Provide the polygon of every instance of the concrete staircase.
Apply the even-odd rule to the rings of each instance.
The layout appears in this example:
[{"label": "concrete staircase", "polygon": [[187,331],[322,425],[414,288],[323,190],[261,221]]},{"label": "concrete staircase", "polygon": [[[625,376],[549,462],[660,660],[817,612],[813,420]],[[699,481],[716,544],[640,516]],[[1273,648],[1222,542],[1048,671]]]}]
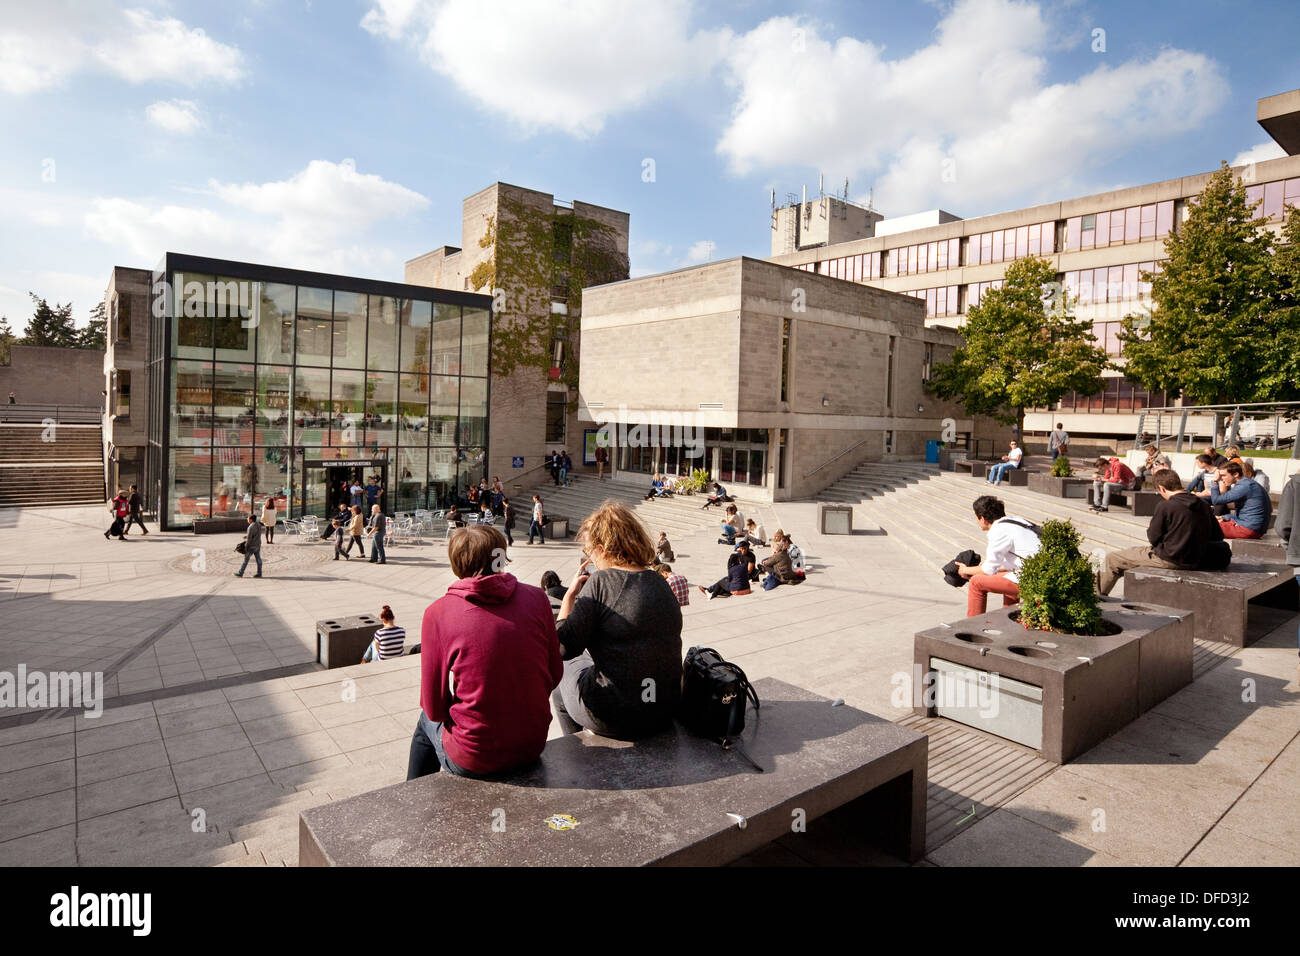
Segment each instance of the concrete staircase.
[{"label": "concrete staircase", "polygon": [[49,427],[39,424],[2,423],[0,427],[0,506],[99,504],[106,502],[101,425],[61,424]]},{"label": "concrete staircase", "polygon": [[987,539],[976,523],[970,505],[980,494],[994,494],[1005,502],[1008,513],[1039,523],[1049,519],[1069,519],[1083,537],[1082,551],[1109,550],[1147,543],[1145,531],[1150,519],[1133,517],[1124,510],[1113,509],[1106,514],[1090,513],[1084,500],[1056,498],[1003,483],[995,489],[983,479],[974,479],[965,473],[941,472],[935,466],[916,463],[870,464],[861,465],[818,496],[818,500],[856,504],[855,523],[876,524],[936,571],[967,547],[983,555]]}]

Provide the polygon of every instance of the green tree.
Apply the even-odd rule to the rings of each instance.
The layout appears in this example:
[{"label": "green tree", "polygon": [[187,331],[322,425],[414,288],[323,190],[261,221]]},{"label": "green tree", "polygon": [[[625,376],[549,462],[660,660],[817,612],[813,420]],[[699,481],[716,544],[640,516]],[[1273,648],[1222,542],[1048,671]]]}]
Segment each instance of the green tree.
[{"label": "green tree", "polygon": [[1197,198],[1181,227],[1165,239],[1167,259],[1161,272],[1143,275],[1151,284],[1152,314],[1126,316],[1120,334],[1126,375],[1147,389],[1180,392],[1190,404],[1223,404],[1279,400],[1296,394],[1297,381],[1282,370],[1295,362],[1294,348],[1284,357],[1277,345],[1290,322],[1290,342],[1295,343],[1295,310],[1278,310],[1278,281],[1272,249],[1273,239],[1247,202],[1245,189],[1224,162]]},{"label": "green tree", "polygon": [[107,324],[105,309],[103,302],[99,302],[91,313],[88,324],[85,328],[78,331],[77,347],[82,349],[97,350],[104,350],[106,346]]},{"label": "green tree", "polygon": [[35,311],[19,344],[37,346],[71,348],[78,347],[80,335],[73,320],[71,303],[51,307],[46,301],[33,293],[29,293],[35,305]]},{"label": "green tree", "polygon": [[11,361],[11,346],[16,341],[16,337],[13,333],[7,317],[0,317],[0,365],[9,365]]},{"label": "green tree", "polygon": [[1276,296],[1273,320],[1273,335],[1258,345],[1269,353],[1264,362],[1267,374],[1262,383],[1275,401],[1300,399],[1300,274],[1300,206],[1289,208],[1273,258],[1273,280],[1276,286]]},{"label": "green tree", "polygon": [[[1006,269],[1004,285],[986,293],[980,303],[968,308],[966,322],[961,330],[966,342],[954,352],[951,362],[935,366],[933,389],[940,398],[959,398],[969,413],[989,415],[1004,424],[1016,423],[1018,438],[1023,439],[1024,409],[1051,406],[1072,390],[1090,396],[1103,388],[1101,374],[1108,364],[1104,350],[1096,346],[1089,322],[1075,318],[1072,304],[1061,290],[1051,263],[1033,256],[1015,261]],[[1052,308],[1047,307],[1045,292],[1051,292]]]}]

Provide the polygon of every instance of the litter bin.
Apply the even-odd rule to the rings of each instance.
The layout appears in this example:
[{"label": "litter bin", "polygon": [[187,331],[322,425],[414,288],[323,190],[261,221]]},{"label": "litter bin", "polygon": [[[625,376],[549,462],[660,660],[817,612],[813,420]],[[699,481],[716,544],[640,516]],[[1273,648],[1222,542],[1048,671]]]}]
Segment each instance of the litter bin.
[{"label": "litter bin", "polygon": [[835,504],[821,503],[819,507],[819,527],[822,534],[852,534],[852,506],[845,504]]},{"label": "litter bin", "polygon": [[381,623],[372,615],[364,614],[317,621],[317,660],[328,669],[359,664]]},{"label": "litter bin", "polygon": [[927,440],[925,462],[937,464],[940,460],[940,449],[941,441],[932,439]]},{"label": "litter bin", "polygon": [[549,539],[565,539],[568,535],[568,527],[569,521],[568,517],[548,516],[543,529],[546,537]]}]

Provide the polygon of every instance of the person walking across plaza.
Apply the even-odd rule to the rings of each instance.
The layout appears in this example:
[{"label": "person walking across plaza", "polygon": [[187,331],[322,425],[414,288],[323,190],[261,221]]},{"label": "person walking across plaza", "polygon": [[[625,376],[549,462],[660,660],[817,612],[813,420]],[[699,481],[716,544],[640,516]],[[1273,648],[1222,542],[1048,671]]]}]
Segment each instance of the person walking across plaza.
[{"label": "person walking across plaza", "polygon": [[352,507],[344,527],[345,533],[348,537],[342,552],[345,557],[349,556],[353,545],[355,544],[361,558],[366,558],[363,543],[366,527],[366,519],[362,512],[360,507]]},{"label": "person walking across plaza", "polygon": [[529,530],[528,544],[533,545],[534,534],[538,537],[540,544],[545,545],[544,528],[544,516],[543,505],[541,497],[535,494],[531,497],[533,502],[532,515]]},{"label": "person walking across plaza", "polygon": [[1049,449],[1053,463],[1059,457],[1063,455],[1068,456],[1069,435],[1064,428],[1063,423],[1058,422],[1055,429],[1049,433]]},{"label": "person walking across plaza", "polygon": [[368,534],[371,539],[372,551],[371,549],[370,563],[386,564],[385,539],[387,518],[381,510],[379,504],[373,505],[368,528]]},{"label": "person walking across plaza", "polygon": [[1006,515],[1004,503],[996,497],[985,495],[975,499],[972,507],[979,527],[987,533],[987,555],[982,565],[956,564],[957,573],[968,580],[968,598],[967,617],[973,617],[987,612],[988,593],[1002,593],[1004,608],[1019,601],[1018,574],[1025,560],[1038,552],[1041,542],[1036,526],[1024,519]]},{"label": "person walking across plaza", "polygon": [[1002,457],[1001,462],[990,467],[986,480],[993,485],[997,486],[1009,471],[1020,468],[1023,457],[1023,451],[1016,441],[1010,441],[1008,453]]},{"label": "person walking across plaza", "polygon": [[598,444],[594,454],[595,459],[598,471],[598,481],[603,479],[603,474],[608,458],[608,452],[604,446]]},{"label": "person walking across plaza", "polygon": [[[347,538],[347,529],[339,519],[336,517],[331,520],[329,529],[330,535],[334,541],[334,555],[333,560],[337,561],[341,557],[346,560],[351,560],[348,552],[344,547],[344,543]],[[350,541],[348,546],[350,549]]]},{"label": "person walking across plaza", "polygon": [[239,571],[234,572],[234,576],[242,578],[250,560],[255,558],[257,565],[257,571],[252,577],[261,578],[263,569],[261,556],[262,526],[254,515],[249,514],[245,542],[244,560]]},{"label": "person walking across plaza", "polygon": [[1106,554],[1098,583],[1099,594],[1108,595],[1125,571],[1143,567],[1151,567],[1190,570],[1222,570],[1230,559],[1230,551],[1224,542],[1224,534],[1205,499],[1185,491],[1179,476],[1169,468],[1153,473],[1152,482],[1163,499],[1156,506],[1147,530],[1149,545],[1120,549]]},{"label": "person walking across plaza", "polygon": [[120,540],[125,540],[125,525],[129,512],[129,501],[124,491],[119,490],[117,494],[109,503],[108,508],[114,519],[109,529],[104,532],[105,539],[115,536]]},{"label": "person walking across plaza", "polygon": [[144,535],[148,535],[149,531],[145,525],[142,516],[143,502],[136,485],[132,483],[128,500],[128,519],[123,533],[128,535],[133,525],[138,524]]},{"label": "person walking across plaza", "polygon": [[502,529],[505,535],[508,546],[513,546],[513,536],[512,534],[516,519],[516,513],[508,498],[502,495],[501,500],[503,523]]}]

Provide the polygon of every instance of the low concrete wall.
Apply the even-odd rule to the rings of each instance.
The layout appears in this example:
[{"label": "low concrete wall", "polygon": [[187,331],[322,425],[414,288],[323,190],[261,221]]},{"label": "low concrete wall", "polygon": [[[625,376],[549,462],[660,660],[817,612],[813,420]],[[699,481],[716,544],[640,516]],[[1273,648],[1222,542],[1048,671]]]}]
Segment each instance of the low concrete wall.
[{"label": "low concrete wall", "polygon": [[[1242,453],[1242,458],[1252,461],[1257,472],[1262,472],[1268,476],[1271,494],[1280,494],[1283,486],[1290,477],[1300,471],[1300,460],[1254,457],[1247,451]],[[1196,467],[1195,463],[1196,453],[1167,453],[1172,467],[1187,483],[1195,473]],[[1146,456],[1143,451],[1130,451],[1124,460],[1135,472],[1145,462]]]},{"label": "low concrete wall", "polygon": [[13,345],[11,349],[11,362],[9,366],[0,366],[0,402],[5,402],[11,390],[19,404],[58,404],[102,407],[104,383],[104,351]]}]

